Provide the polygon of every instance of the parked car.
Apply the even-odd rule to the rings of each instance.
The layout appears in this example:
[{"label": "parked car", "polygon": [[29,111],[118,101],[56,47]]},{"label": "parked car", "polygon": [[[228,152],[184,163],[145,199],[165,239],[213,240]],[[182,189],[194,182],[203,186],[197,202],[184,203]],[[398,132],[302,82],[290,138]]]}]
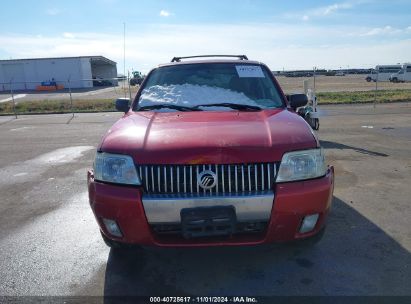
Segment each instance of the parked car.
[{"label": "parked car", "polygon": [[335,73],[335,76],[345,76],[345,72],[341,71],[339,71]]},{"label": "parked car", "polygon": [[132,245],[157,246],[222,246],[247,245],[300,240],[317,240],[322,236],[333,197],[334,169],[326,164],[323,150],[315,133],[303,118],[294,111],[308,102],[305,94],[292,94],[287,100],[274,76],[267,66],[242,55],[218,60],[207,55],[203,60],[184,60],[191,57],[174,57],[172,62],[153,69],[146,77],[131,104],[129,99],[121,98],[116,101],[116,109],[125,113],[107,132],[98,147],[93,168],[88,171],[89,201],[106,245],[117,248]]}]

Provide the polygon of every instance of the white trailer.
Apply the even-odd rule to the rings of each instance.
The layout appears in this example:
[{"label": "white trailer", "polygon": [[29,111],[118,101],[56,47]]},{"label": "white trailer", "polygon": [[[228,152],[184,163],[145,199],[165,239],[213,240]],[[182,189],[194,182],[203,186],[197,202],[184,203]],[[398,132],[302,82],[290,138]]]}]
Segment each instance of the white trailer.
[{"label": "white trailer", "polygon": [[371,72],[373,73],[367,75],[366,80],[368,82],[374,81],[382,82],[389,81],[391,75],[401,70],[401,66],[402,65],[399,64],[395,65],[377,65],[375,69]]},{"label": "white trailer", "polygon": [[394,73],[391,75],[389,80],[392,82],[411,82],[411,63],[406,63],[402,66],[401,70],[396,73]]}]

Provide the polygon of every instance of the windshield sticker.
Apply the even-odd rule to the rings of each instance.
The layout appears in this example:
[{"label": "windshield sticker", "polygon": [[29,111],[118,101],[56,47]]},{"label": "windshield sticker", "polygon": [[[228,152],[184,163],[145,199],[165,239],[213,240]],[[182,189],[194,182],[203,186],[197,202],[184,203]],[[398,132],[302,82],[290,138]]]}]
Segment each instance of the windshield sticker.
[{"label": "windshield sticker", "polygon": [[236,69],[239,77],[242,78],[265,78],[264,74],[260,66],[244,65],[240,65],[242,66],[236,66]]}]

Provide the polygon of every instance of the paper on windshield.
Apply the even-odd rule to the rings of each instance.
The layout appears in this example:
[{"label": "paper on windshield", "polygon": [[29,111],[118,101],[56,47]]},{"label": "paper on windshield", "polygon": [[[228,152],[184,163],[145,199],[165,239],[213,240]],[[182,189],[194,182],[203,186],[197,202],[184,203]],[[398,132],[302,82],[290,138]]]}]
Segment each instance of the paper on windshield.
[{"label": "paper on windshield", "polygon": [[242,78],[265,78],[264,74],[262,70],[261,66],[243,65],[236,65],[236,69],[239,77]]}]

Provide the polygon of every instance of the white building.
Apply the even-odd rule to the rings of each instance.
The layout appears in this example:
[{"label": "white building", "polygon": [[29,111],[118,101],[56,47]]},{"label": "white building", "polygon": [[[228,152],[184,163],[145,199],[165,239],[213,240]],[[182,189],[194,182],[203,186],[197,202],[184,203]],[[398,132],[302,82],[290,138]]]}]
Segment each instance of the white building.
[{"label": "white building", "polygon": [[[117,77],[117,71],[116,62],[108,59],[102,56],[82,56],[78,57],[43,58],[23,59],[0,60],[0,91],[10,90],[10,82],[13,90],[33,90],[43,82],[56,81],[57,84],[61,84],[66,88],[89,88],[93,87],[93,79],[108,79]],[[112,84],[117,85],[117,80],[109,80]],[[102,81],[94,81],[94,85],[102,84]]]}]

